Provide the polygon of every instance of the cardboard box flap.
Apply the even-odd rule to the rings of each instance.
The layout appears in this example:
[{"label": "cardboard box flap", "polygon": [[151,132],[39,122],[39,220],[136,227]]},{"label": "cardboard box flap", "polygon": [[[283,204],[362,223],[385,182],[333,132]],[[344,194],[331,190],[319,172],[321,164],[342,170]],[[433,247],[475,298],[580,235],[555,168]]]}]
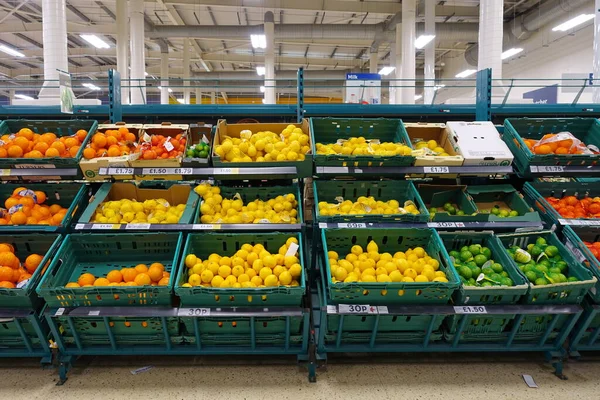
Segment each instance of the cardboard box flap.
[{"label": "cardboard box flap", "polygon": [[497,185],[484,185],[468,186],[468,193],[473,194],[477,194],[489,192],[496,192],[509,193],[518,191],[512,185],[508,184],[501,184]]}]

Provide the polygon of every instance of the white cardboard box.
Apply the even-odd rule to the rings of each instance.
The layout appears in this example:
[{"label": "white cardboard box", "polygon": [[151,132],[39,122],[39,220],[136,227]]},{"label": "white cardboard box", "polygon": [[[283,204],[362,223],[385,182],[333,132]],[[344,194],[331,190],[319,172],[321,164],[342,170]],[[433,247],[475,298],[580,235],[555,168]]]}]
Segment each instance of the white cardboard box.
[{"label": "white cardboard box", "polygon": [[446,124],[450,129],[449,139],[453,146],[456,152],[464,157],[464,165],[487,165],[491,166],[498,165],[507,166],[512,164],[514,158],[510,150],[502,139],[492,122],[463,122],[451,121]]}]

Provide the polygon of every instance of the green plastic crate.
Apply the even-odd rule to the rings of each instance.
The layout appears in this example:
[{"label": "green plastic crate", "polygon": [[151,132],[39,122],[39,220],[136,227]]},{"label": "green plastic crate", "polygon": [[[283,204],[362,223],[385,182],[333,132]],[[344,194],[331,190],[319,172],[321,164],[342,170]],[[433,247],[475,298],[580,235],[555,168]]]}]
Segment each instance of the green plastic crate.
[{"label": "green plastic crate", "polygon": [[[2,349],[5,348],[11,349],[20,348],[26,349],[26,345],[14,318],[13,318],[0,321],[0,356],[2,356]],[[28,318],[18,318],[21,328],[32,345],[32,349],[28,351],[31,352],[42,350],[41,342],[46,340],[50,332],[47,321],[43,318],[39,319],[39,327],[44,338],[40,338],[35,329],[32,321]]]},{"label": "green plastic crate", "polygon": [[[285,344],[286,338],[286,334],[269,334],[255,335],[254,342],[249,334],[201,334],[200,340],[202,346],[216,346],[239,347],[245,347],[250,346],[253,344],[270,347]],[[296,346],[302,345],[304,338],[302,334],[292,334],[287,337],[289,345]],[[196,346],[196,336],[183,336],[186,344]]]},{"label": "green plastic crate", "polygon": [[[439,209],[434,215],[430,214],[432,221],[469,221],[474,218],[471,214],[477,211],[477,207],[470,196],[467,193],[467,187],[464,185],[440,185],[418,184],[418,192],[422,199],[428,210],[434,207]],[[456,206],[465,212],[464,216],[451,215],[444,211],[438,211],[446,203],[450,203]]]},{"label": "green plastic crate", "polygon": [[[428,222],[429,214],[413,183],[409,181],[327,181],[315,180],[313,189],[317,222],[355,222],[359,221],[380,222],[402,221],[407,222]],[[366,214],[322,216],[319,211],[318,202],[337,203],[339,196],[346,200],[356,201],[359,196],[372,196],[378,201],[398,200],[401,208],[406,200],[411,200],[421,213],[416,215],[410,214]]]},{"label": "green plastic crate", "polygon": [[67,209],[67,214],[59,226],[50,225],[1,225],[0,230],[8,233],[53,232],[64,231],[69,227],[73,218],[85,208],[86,200],[86,186],[81,184],[73,183],[47,184],[49,183],[35,183],[19,184],[7,183],[0,185],[0,203],[3,204],[6,199],[10,197],[15,189],[24,187],[34,191],[42,191],[46,193],[47,199],[45,203],[49,205],[58,204]]},{"label": "green plastic crate", "polygon": [[583,242],[585,241],[592,242],[600,241],[600,232],[597,228],[576,226],[565,226],[562,231],[565,243],[567,247],[579,261],[583,263],[598,280],[594,286],[589,290],[588,294],[596,303],[600,303],[600,262],[591,252]]},{"label": "green plastic crate", "polygon": [[[249,334],[251,331],[251,323],[254,322],[255,334],[259,335],[284,334],[286,331],[286,317],[256,317],[253,319],[246,317],[221,317],[199,318],[188,318],[182,317],[181,320],[185,327],[185,335],[195,335],[194,323],[197,321],[200,334]],[[302,332],[302,326],[303,316],[289,317],[290,321],[290,334],[298,334]]]},{"label": "green plastic crate", "polygon": [[352,246],[356,244],[365,248],[372,239],[377,243],[381,252],[386,251],[391,254],[419,246],[424,248],[428,255],[440,262],[440,269],[446,273],[449,282],[393,282],[389,283],[345,282],[332,283],[329,259],[325,256],[326,273],[328,296],[336,304],[443,304],[448,303],[453,293],[459,286],[459,278],[454,269],[449,267],[450,263],[449,257],[437,232],[432,229],[413,229],[403,228],[383,229],[376,228],[372,229],[325,229],[321,231],[324,254],[334,250],[341,256],[349,253]]},{"label": "green plastic crate", "polygon": [[[68,136],[74,135],[78,130],[82,129],[86,130],[88,134],[75,157],[70,158],[54,157],[37,159],[27,158],[8,158],[0,159],[0,168],[14,168],[18,165],[22,164],[29,165],[46,165],[51,164],[58,168],[75,168],[79,169],[78,163],[81,158],[87,143],[96,132],[98,125],[97,121],[93,120],[78,120],[4,120],[0,125],[0,135],[11,134],[16,134],[21,128],[29,128],[35,133],[43,134],[49,132],[55,133],[57,137]],[[73,179],[72,175],[66,179]]]},{"label": "green plastic crate", "polygon": [[[247,187],[239,187],[219,186],[223,199],[231,199],[238,193],[245,204],[254,200],[259,199],[265,201],[276,198],[278,195],[294,194],[298,203],[297,212],[297,223],[300,224],[304,222],[302,208],[302,198],[300,192],[299,185],[296,183],[292,185],[282,186]],[[197,223],[201,223],[200,219],[202,215],[199,207],[197,207],[196,214],[194,220]]]},{"label": "green plastic crate", "polygon": [[589,290],[596,284],[597,280],[588,269],[581,264],[567,248],[563,245],[555,234],[548,231],[507,234],[497,235],[505,248],[515,245],[525,248],[530,243],[534,243],[538,237],[544,238],[549,245],[553,245],[558,248],[560,256],[567,262],[569,275],[577,277],[580,280],[576,282],[569,282],[539,286],[530,284],[530,288],[525,300],[525,304],[580,304]]},{"label": "green plastic crate", "polygon": [[28,256],[35,253],[42,255],[43,257],[40,265],[32,275],[25,287],[12,289],[4,288],[0,288],[0,307],[5,308],[30,308],[35,309],[41,304],[42,300],[38,298],[35,289],[43,274],[59,247],[63,237],[57,234],[32,234],[6,235],[0,235],[0,243],[9,243],[15,248],[15,254],[23,263]]},{"label": "green plastic crate", "polygon": [[[432,317],[434,319],[433,330],[437,331],[440,327],[446,315],[378,315],[380,316],[370,315],[366,316],[360,315],[344,315],[343,332],[372,332],[376,324],[378,333],[381,332],[426,332],[431,322]],[[339,325],[340,314],[327,314],[327,322],[329,330],[337,329]]]},{"label": "green plastic crate", "polygon": [[[257,306],[299,306],[306,291],[305,280],[305,271],[306,265],[303,252],[303,237],[301,233],[291,233],[273,232],[269,233],[193,233],[188,235],[179,267],[175,287],[175,294],[180,298],[182,306]],[[298,256],[302,270],[302,274],[300,278],[300,286],[292,287],[283,286],[263,288],[218,288],[198,286],[189,288],[180,286],[187,282],[187,269],[185,265],[185,257],[189,254],[194,254],[201,259],[206,259],[212,253],[230,256],[240,249],[243,244],[248,243],[253,245],[261,243],[267,251],[275,254],[289,237],[295,237],[299,243]]]},{"label": "green plastic crate", "polygon": [[588,145],[594,145],[600,148],[600,122],[594,118],[580,118],[513,118],[505,119],[503,139],[515,157],[514,162],[520,172],[525,175],[530,175],[529,169],[530,165],[593,165],[600,161],[600,155],[557,155],[553,154],[543,155],[536,155],[527,148],[523,139],[526,138],[540,140],[544,135],[552,133],[568,132]]},{"label": "green plastic crate", "polygon": [[[61,245],[50,266],[45,273],[37,289],[37,293],[44,298],[48,305],[54,307],[107,306],[140,306],[171,305],[171,297],[176,268],[183,242],[181,233],[144,233],[143,235],[131,233],[119,234],[69,234]],[[163,263],[166,271],[171,273],[168,286],[113,286],[86,288],[64,288],[68,282],[75,282],[82,273],[90,272],[97,277],[104,276],[111,270],[134,266],[141,263],[149,265],[155,262]]]},{"label": "green plastic crate", "polygon": [[387,142],[400,143],[412,148],[411,142],[401,119],[391,119],[381,118],[375,119],[353,118],[310,118],[312,136],[311,141],[315,166],[375,167],[380,166],[411,166],[414,162],[416,157],[399,155],[391,156],[356,155],[330,155],[316,154],[316,143],[327,144],[335,143],[340,139],[348,139],[352,137],[363,137],[368,140],[377,138],[381,142]]},{"label": "green plastic crate", "polygon": [[448,252],[452,250],[460,251],[460,248],[466,245],[479,244],[490,249],[492,253],[492,259],[502,265],[515,285],[511,287],[501,286],[486,287],[466,286],[461,282],[459,289],[455,292],[454,301],[455,304],[483,305],[496,304],[515,304],[519,302],[523,296],[527,294],[529,286],[526,280],[520,273],[504,249],[502,244],[492,233],[486,232],[455,232],[449,233],[443,232],[439,234],[445,247]]},{"label": "green plastic crate", "polygon": [[[538,213],[531,208],[524,199],[522,194],[517,191],[512,185],[506,184],[496,184],[492,185],[468,185],[467,192],[475,204],[480,213],[466,219],[470,221],[482,221],[501,222],[505,221],[516,222],[536,222],[540,221],[540,217]],[[491,208],[497,205],[502,208],[506,205],[520,214],[514,217],[501,217],[491,213]]]},{"label": "green plastic crate", "polygon": [[[516,314],[499,314],[497,315],[466,315],[467,321],[461,334],[461,340],[465,341],[476,342],[485,341],[492,337],[499,338],[503,337],[503,333],[508,325],[514,318]],[[446,331],[450,334],[455,335],[459,325],[461,317],[460,315],[452,315],[447,317],[446,322]]]},{"label": "green plastic crate", "polygon": [[[382,332],[377,334],[375,344],[380,345],[388,343],[409,343],[420,344],[424,342],[426,331],[418,332],[409,331],[411,332]],[[342,335],[340,345],[361,343],[366,344],[370,343],[372,335],[371,333],[361,332],[343,332]],[[329,346],[336,346],[338,333],[331,333],[329,332],[325,334],[325,344]],[[443,337],[442,332],[431,332],[428,343],[433,343],[441,341]],[[327,350],[331,351],[333,347],[328,347]]]}]

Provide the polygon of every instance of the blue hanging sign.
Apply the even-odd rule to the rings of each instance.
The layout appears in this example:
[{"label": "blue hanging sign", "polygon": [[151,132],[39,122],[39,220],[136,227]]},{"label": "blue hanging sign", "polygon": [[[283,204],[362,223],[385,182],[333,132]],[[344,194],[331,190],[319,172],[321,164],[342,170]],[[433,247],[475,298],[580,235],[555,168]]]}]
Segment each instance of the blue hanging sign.
[{"label": "blue hanging sign", "polygon": [[380,74],[370,73],[347,73],[346,76],[346,80],[381,80],[381,76]]},{"label": "blue hanging sign", "polygon": [[523,93],[523,99],[532,99],[534,104],[557,104],[558,85],[551,85],[538,89]]}]

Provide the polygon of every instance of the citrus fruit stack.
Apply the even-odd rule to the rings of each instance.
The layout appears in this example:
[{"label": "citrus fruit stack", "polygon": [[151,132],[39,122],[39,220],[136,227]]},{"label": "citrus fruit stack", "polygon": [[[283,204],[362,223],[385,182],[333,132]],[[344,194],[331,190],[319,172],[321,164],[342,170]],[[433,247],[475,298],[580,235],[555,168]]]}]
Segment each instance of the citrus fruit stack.
[{"label": "citrus fruit stack", "polygon": [[217,288],[247,288],[285,286],[299,286],[302,270],[298,256],[298,252],[288,251],[292,245],[297,249],[298,240],[291,236],[279,249],[278,254],[273,254],[268,251],[260,244],[253,245],[244,243],[236,253],[224,256],[213,253],[203,261],[194,254],[188,254],[185,259],[185,264],[188,269],[188,279],[181,287],[203,286]]},{"label": "citrus fruit stack", "polygon": [[593,147],[589,148],[581,141],[568,132],[562,132],[557,134],[546,134],[540,140],[525,138],[523,140],[529,150],[535,154],[541,155],[552,154],[558,155],[573,154],[598,154],[598,150]]},{"label": "citrus fruit stack", "polygon": [[99,132],[93,135],[89,144],[84,150],[83,154],[84,158],[89,159],[104,157],[115,157],[127,155],[134,151],[136,142],[136,135],[132,133],[125,127],[120,127],[117,129],[111,129],[107,130],[103,133]]},{"label": "citrus fruit stack", "polygon": [[177,224],[185,210],[187,204],[182,204],[171,206],[167,200],[159,198],[157,199],[152,199],[141,202],[134,199],[124,199],[105,202],[100,204],[91,220],[92,223],[140,223],[163,224]]},{"label": "citrus fruit stack", "polygon": [[203,142],[198,143],[200,144],[195,145],[191,145],[186,152],[186,157],[193,158],[208,158],[208,154],[210,153],[210,147],[207,143]]},{"label": "citrus fruit stack", "polygon": [[413,155],[418,155],[425,154],[423,155],[442,156],[449,156],[445,149],[438,144],[436,140],[431,140],[427,141],[420,139],[418,139],[413,142],[416,152],[413,152]]},{"label": "citrus fruit stack", "polygon": [[86,130],[79,130],[74,136],[67,136],[57,137],[57,135],[49,132],[41,134],[35,133],[30,128],[22,128],[15,134],[1,136],[0,138],[3,143],[0,148],[0,158],[52,158],[56,157],[65,158],[72,158],[76,156],[88,133]]},{"label": "citrus fruit stack", "polygon": [[123,268],[119,270],[112,270],[103,277],[97,277],[90,273],[84,273],[79,276],[76,282],[69,282],[64,287],[71,288],[101,286],[167,286],[170,278],[170,273],[165,271],[164,265],[160,263],[152,263],[149,267],[145,264],[139,264],[132,268]]},{"label": "citrus fruit stack", "polygon": [[139,160],[170,159],[180,157],[185,152],[186,146],[186,138],[184,134],[178,134],[174,137],[159,135],[152,135],[150,136],[146,135],[145,138],[140,139],[140,144],[137,149],[140,154]]},{"label": "citrus fruit stack", "polygon": [[515,286],[502,265],[493,260],[491,250],[487,247],[482,246],[478,244],[467,246],[463,246],[460,251],[456,250],[450,251],[449,255],[454,258],[454,266],[458,273],[463,284],[467,286],[478,286],[482,287],[497,286]]},{"label": "citrus fruit stack", "polygon": [[47,196],[43,191],[36,191],[30,190],[24,187],[18,187],[13,192],[11,196],[5,200],[4,205],[6,209],[0,215],[0,225],[47,225],[60,226],[67,213],[67,209],[57,204],[50,205],[46,204]]},{"label": "citrus fruit stack", "polygon": [[288,125],[279,135],[269,131],[253,133],[249,130],[245,130],[240,133],[240,138],[226,136],[220,137],[220,144],[215,146],[214,153],[220,157],[222,162],[260,162],[283,161],[303,161],[306,154],[310,151],[309,136],[302,131],[302,129],[292,125]]},{"label": "citrus fruit stack", "polygon": [[397,155],[404,156],[409,156],[412,154],[412,150],[409,146],[399,143],[386,142],[380,143],[374,140],[370,141],[362,137],[352,137],[347,140],[341,140],[337,143],[329,144],[316,143],[317,154],[332,155],[358,155],[381,156],[393,156]]},{"label": "citrus fruit stack", "polygon": [[403,252],[397,252],[393,255],[387,252],[379,253],[379,247],[375,241],[370,241],[365,249],[358,245],[352,246],[349,253],[342,259],[336,251],[329,251],[328,256],[330,265],[332,282],[378,282],[382,283],[391,282],[449,282],[444,271],[439,270],[440,265],[439,261],[429,256],[422,247],[416,247]]},{"label": "citrus fruit stack", "polygon": [[38,254],[30,254],[21,264],[21,262],[14,253],[14,249],[12,245],[5,243],[0,243],[0,288],[23,288],[27,280],[31,278],[32,274],[36,271],[44,257]]},{"label": "citrus fruit stack", "polygon": [[597,241],[592,243],[593,242],[584,241],[585,246],[587,247],[594,257],[598,260],[600,260],[600,242]]},{"label": "citrus fruit stack", "polygon": [[231,199],[225,199],[221,196],[220,188],[211,186],[207,184],[201,184],[193,190],[203,199],[200,209],[202,215],[200,219],[202,223],[230,223],[234,224],[247,223],[285,223],[294,224],[298,222],[297,216],[298,214],[297,210],[298,204],[294,194],[290,193],[266,200],[258,199],[245,204],[238,196]]},{"label": "citrus fruit stack", "polygon": [[575,196],[565,196],[559,199],[559,198],[549,196],[545,198],[550,204],[562,217],[575,219],[594,218],[600,218],[600,197],[586,197],[582,199],[579,199]]},{"label": "citrus fruit stack", "polygon": [[405,201],[402,208],[397,200],[390,200],[386,202],[378,201],[372,196],[367,197],[361,196],[354,202],[347,200],[338,203],[318,202],[319,212],[322,216],[333,215],[345,215],[368,214],[412,214],[416,215],[420,213],[413,201]]}]

